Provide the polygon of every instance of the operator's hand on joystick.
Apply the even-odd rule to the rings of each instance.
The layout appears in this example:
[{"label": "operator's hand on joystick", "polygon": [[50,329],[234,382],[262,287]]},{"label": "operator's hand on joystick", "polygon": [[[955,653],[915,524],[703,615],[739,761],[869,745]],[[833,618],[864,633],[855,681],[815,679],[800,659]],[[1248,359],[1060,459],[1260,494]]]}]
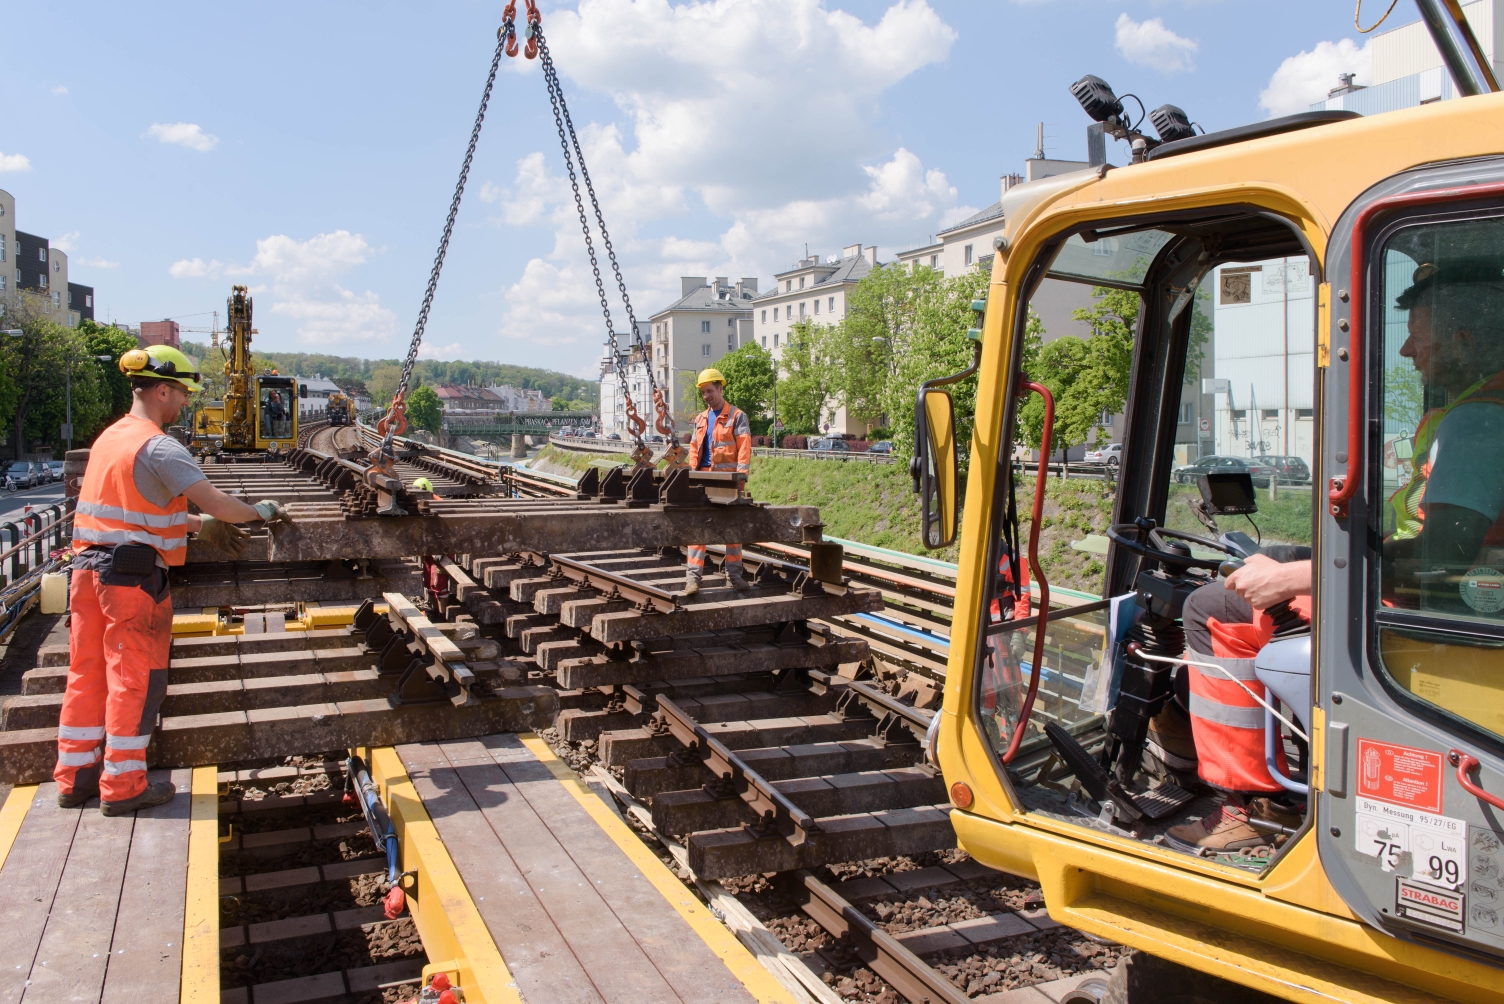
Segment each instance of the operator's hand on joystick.
[{"label": "operator's hand on joystick", "polygon": [[1310,594],[1312,590],[1312,562],[1308,560],[1280,563],[1265,555],[1257,554],[1248,558],[1224,580],[1225,587],[1233,590],[1256,609],[1266,610],[1278,603],[1297,596]]}]

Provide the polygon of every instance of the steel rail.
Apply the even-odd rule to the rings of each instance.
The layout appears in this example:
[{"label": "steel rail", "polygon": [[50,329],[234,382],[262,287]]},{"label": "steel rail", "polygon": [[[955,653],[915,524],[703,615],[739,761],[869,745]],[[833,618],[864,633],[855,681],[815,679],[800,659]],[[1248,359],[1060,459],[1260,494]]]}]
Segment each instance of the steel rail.
[{"label": "steel rail", "polygon": [[641,607],[650,607],[661,613],[672,614],[682,609],[679,595],[629,578],[619,574],[594,567],[586,562],[556,554],[552,555],[534,555],[534,560],[550,561],[563,577],[578,582],[587,582],[608,595],[615,593],[626,599],[631,599]]}]

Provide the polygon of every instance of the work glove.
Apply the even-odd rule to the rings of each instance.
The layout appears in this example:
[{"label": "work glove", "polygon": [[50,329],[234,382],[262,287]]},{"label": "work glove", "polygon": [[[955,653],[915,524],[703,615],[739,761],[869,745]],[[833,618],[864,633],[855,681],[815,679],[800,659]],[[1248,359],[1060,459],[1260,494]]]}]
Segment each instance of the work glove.
[{"label": "work glove", "polygon": [[284,506],[276,500],[261,500],[253,506],[263,521],[268,525],[283,523],[289,524],[293,522],[292,518]]},{"label": "work glove", "polygon": [[236,525],[220,520],[208,515],[203,515],[197,538],[234,558],[238,558],[246,551],[248,532]]}]

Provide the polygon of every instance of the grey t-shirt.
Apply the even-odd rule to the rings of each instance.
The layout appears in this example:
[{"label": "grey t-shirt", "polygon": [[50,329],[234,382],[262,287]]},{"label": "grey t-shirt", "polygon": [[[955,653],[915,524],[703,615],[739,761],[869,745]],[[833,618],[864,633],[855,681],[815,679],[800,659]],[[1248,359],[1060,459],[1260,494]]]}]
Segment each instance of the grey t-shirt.
[{"label": "grey t-shirt", "polygon": [[165,434],[150,439],[138,450],[133,467],[133,480],[136,488],[145,499],[163,508],[190,487],[207,478],[187,448],[171,436]]},{"label": "grey t-shirt", "polygon": [[1486,401],[1459,405],[1448,413],[1437,429],[1431,449],[1431,473],[1426,484],[1424,499],[1426,503],[1440,503],[1464,507],[1496,520],[1504,510],[1504,407]]}]

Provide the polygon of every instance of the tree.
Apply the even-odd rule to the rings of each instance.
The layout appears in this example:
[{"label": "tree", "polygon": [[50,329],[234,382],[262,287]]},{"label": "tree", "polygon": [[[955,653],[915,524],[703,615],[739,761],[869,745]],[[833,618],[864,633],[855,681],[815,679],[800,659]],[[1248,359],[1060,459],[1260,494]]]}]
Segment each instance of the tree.
[{"label": "tree", "polygon": [[835,394],[851,416],[867,423],[875,423],[887,414],[891,402],[889,390],[906,343],[928,306],[944,295],[946,283],[943,274],[924,265],[911,269],[889,266],[873,268],[848,295],[846,316],[833,333],[830,342]]},{"label": "tree", "polygon": [[401,368],[394,364],[386,364],[375,367],[367,381],[367,386],[376,405],[384,407],[389,404],[394,394],[401,375]]},{"label": "tree", "polygon": [[[107,421],[129,412],[132,402],[132,394],[129,380],[118,366],[118,361],[125,352],[137,346],[136,337],[112,325],[104,325],[85,318],[80,324],[78,330],[85,340],[91,357],[100,362],[102,388],[108,397]],[[112,361],[107,363],[96,359],[104,354],[110,356]]]},{"label": "tree", "polygon": [[785,432],[799,434],[817,433],[822,415],[832,394],[833,383],[829,352],[829,327],[802,320],[790,328],[780,367],[783,375],[777,385],[778,418],[783,422]]},{"label": "tree", "polygon": [[717,366],[726,378],[725,397],[751,418],[762,418],[769,409],[776,377],[773,356],[754,342],[749,343],[722,357]]},{"label": "tree", "polygon": [[436,434],[442,431],[442,410],[439,397],[430,386],[420,385],[407,394],[406,407],[406,414],[410,423],[420,429]]},{"label": "tree", "polygon": [[74,441],[86,440],[99,428],[110,411],[109,395],[99,363],[93,359],[88,338],[78,330],[65,327],[53,322],[37,301],[25,296],[6,313],[5,326],[23,331],[21,336],[0,338],[0,371],[8,378],[0,389],[0,405],[7,405],[5,417],[14,437],[13,452],[18,459],[28,452],[28,443],[53,443],[59,440],[60,428],[67,417],[70,358]]}]

